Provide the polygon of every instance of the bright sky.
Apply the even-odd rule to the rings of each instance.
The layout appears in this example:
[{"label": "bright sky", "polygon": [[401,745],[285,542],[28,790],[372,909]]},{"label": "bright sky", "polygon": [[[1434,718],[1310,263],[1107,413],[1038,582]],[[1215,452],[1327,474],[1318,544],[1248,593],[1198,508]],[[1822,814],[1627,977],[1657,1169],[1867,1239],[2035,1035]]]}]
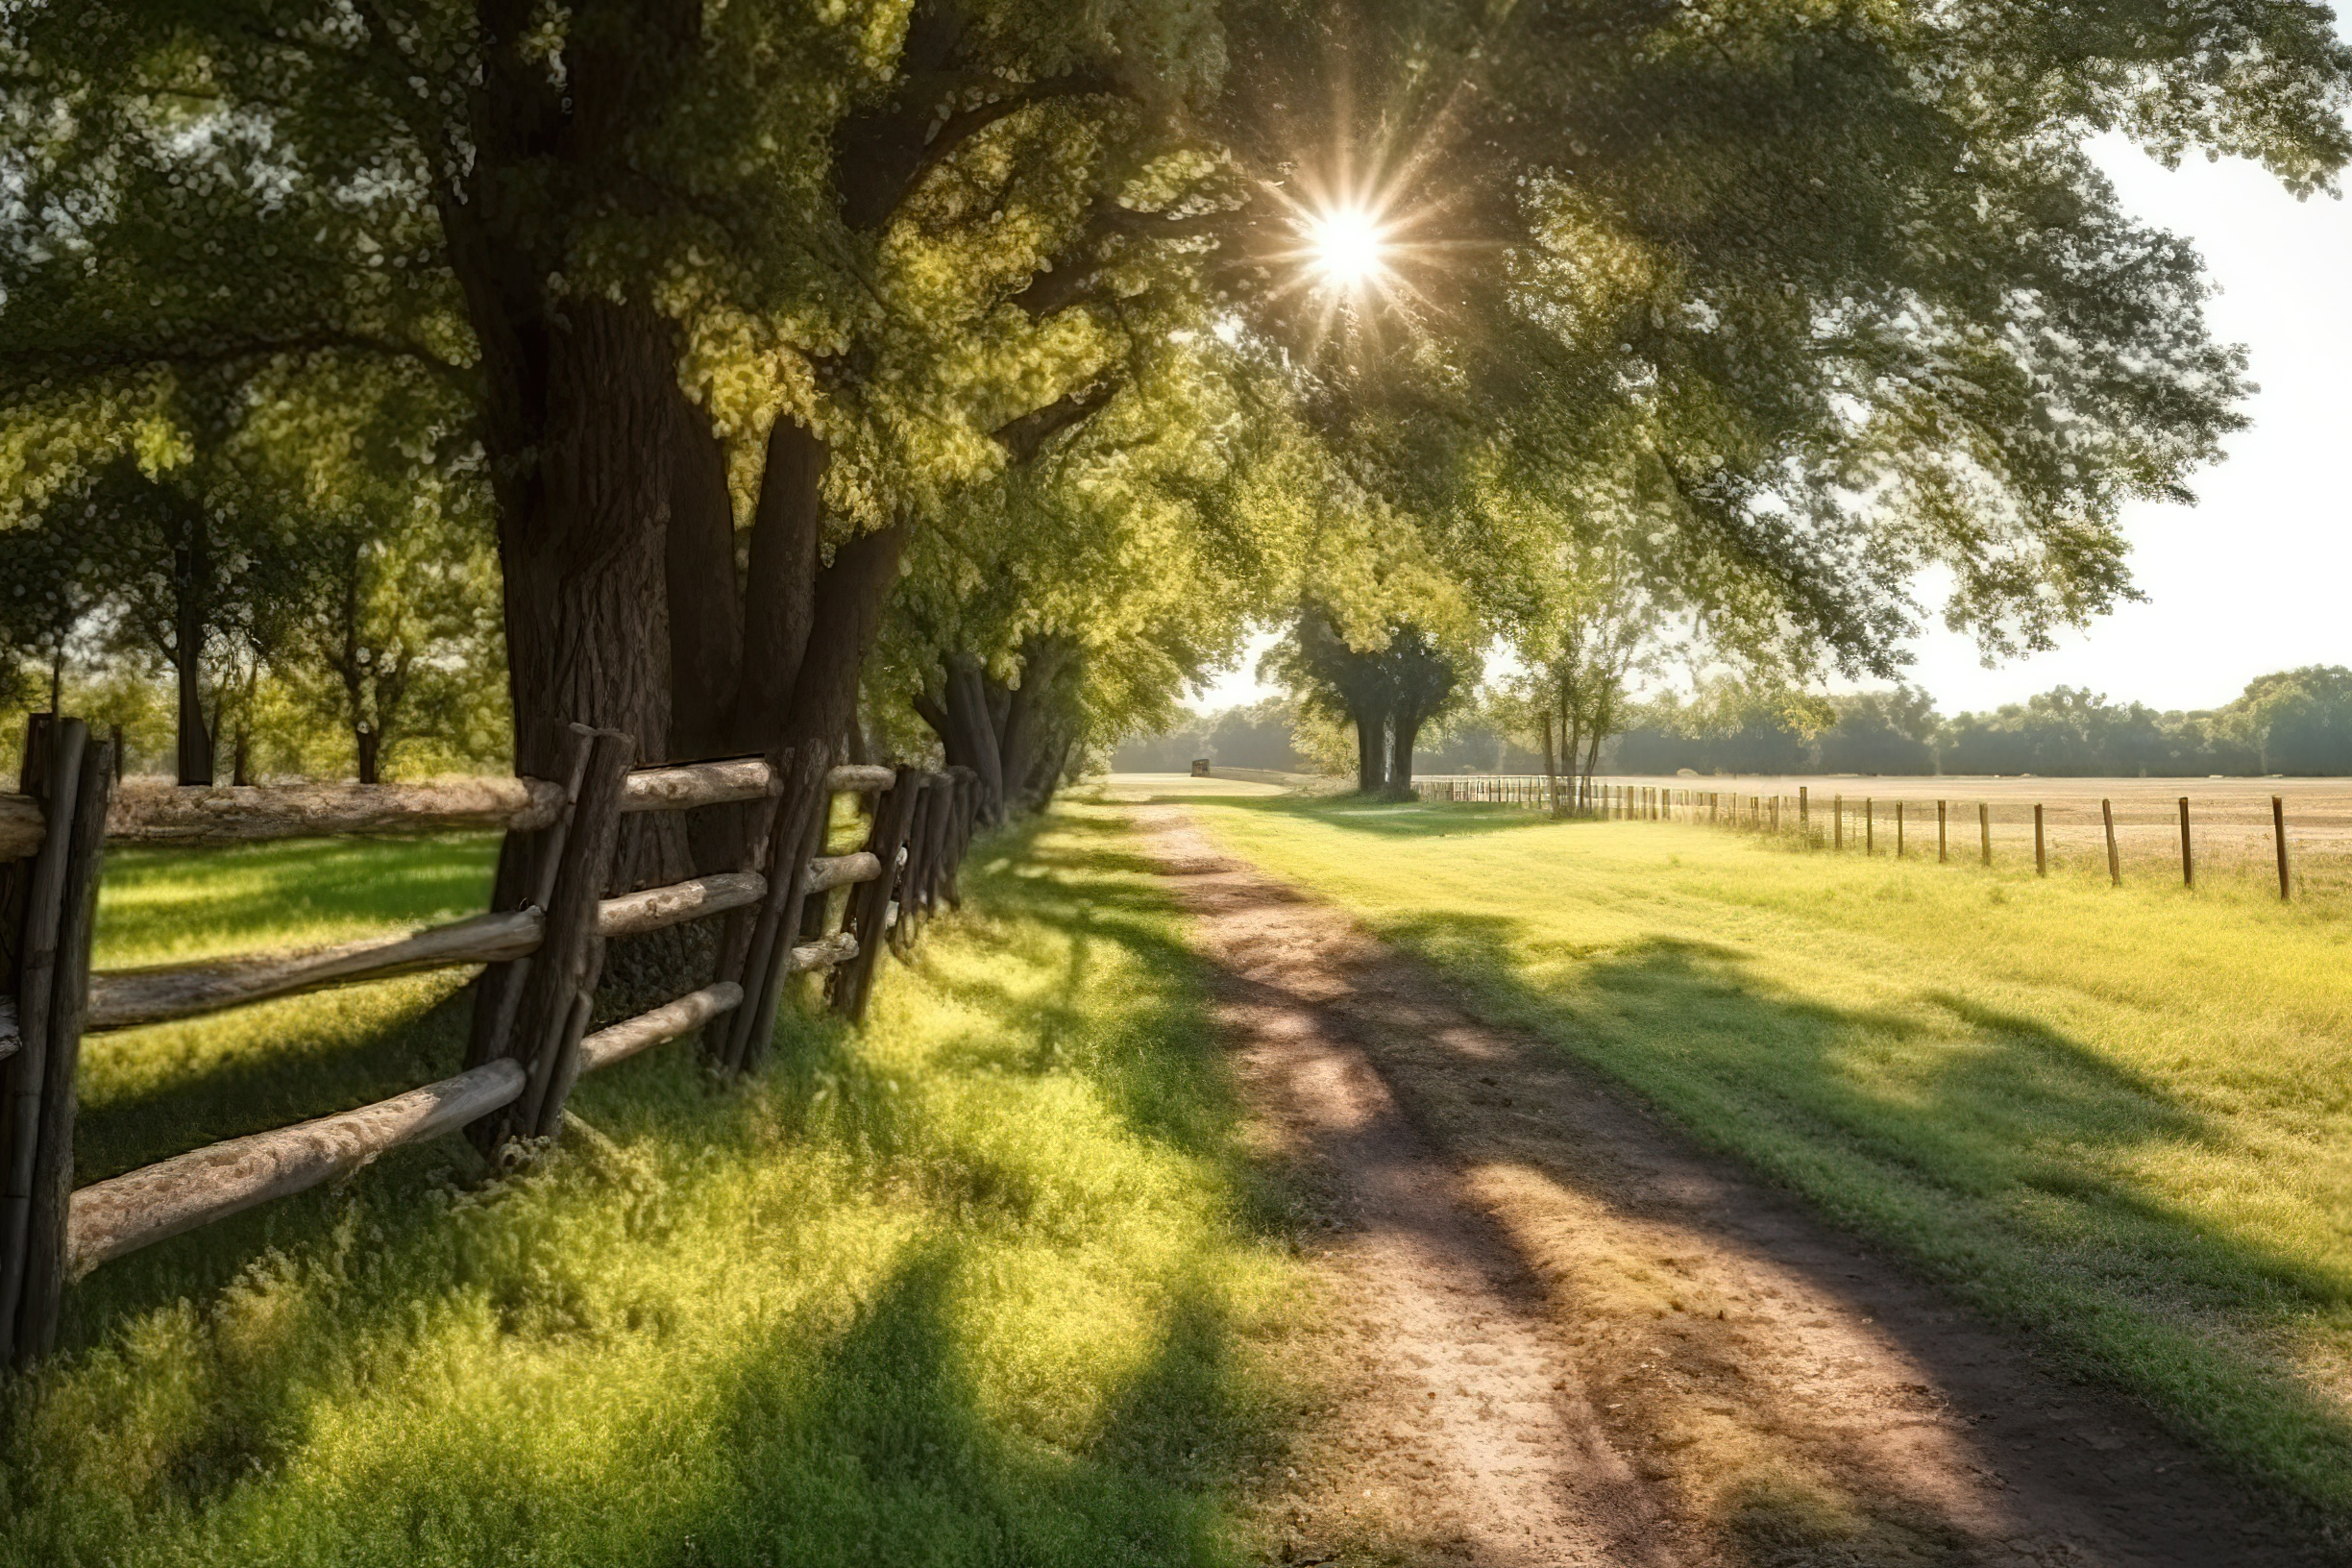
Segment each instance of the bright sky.
[{"label": "bright sky", "polygon": [[[2134,575],[2146,601],[2125,605],[2048,653],[1993,670],[1981,668],[1972,643],[1936,627],[1918,640],[1911,680],[1930,691],[1945,713],[1985,709],[2066,683],[2168,709],[2218,706],[2261,673],[2313,663],[2352,663],[2352,203],[2319,196],[2299,204],[2251,163],[2193,161],[2168,172],[2117,137],[2098,149],[2128,210],[2193,240],[2221,292],[2209,307],[2216,334],[2247,345],[2258,393],[2246,407],[2253,426],[2228,441],[2229,460],[2192,478],[2198,505],[2134,505],[2124,515]],[[1189,705],[1208,712],[1266,695],[1251,674],[1269,635]]]}]

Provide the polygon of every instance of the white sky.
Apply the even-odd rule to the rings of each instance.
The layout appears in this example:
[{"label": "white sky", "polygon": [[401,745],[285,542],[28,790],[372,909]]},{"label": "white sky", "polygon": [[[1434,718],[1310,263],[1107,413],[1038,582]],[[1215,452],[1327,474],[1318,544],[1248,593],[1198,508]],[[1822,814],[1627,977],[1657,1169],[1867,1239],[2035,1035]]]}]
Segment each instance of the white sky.
[{"label": "white sky", "polygon": [[[1916,641],[1911,680],[1930,692],[1944,713],[1985,709],[2066,683],[2166,709],[2213,707],[2233,698],[2255,674],[2311,663],[2352,663],[2352,204],[2320,196],[2298,204],[2254,164],[2197,160],[2168,172],[2117,137],[2097,148],[2128,211],[2193,240],[2220,292],[2208,308],[2216,335],[2247,345],[2258,392],[2244,407],[2253,425],[2228,441],[2228,460],[2191,478],[2199,505],[2133,505],[2123,514],[2133,574],[2145,601],[2127,604],[2046,654],[1987,671],[1971,641],[1933,627]],[[1251,673],[1270,635],[1255,640],[1246,657],[1189,704],[1207,712],[1267,695]]]}]

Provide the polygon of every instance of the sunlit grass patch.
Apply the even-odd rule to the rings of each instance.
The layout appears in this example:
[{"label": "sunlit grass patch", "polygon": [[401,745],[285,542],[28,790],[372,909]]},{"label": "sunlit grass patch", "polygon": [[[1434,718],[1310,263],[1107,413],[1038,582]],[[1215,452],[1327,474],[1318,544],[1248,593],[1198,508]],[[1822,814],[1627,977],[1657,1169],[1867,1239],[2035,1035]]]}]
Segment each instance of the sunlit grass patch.
[{"label": "sunlit grass patch", "polygon": [[[933,923],[913,971],[889,963],[869,1027],[854,1036],[819,1017],[786,1025],[765,1076],[723,1086],[680,1044],[585,1081],[573,1106],[620,1146],[617,1158],[573,1149],[542,1175],[485,1184],[453,1141],[397,1153],[341,1188],[285,1200],[107,1267],[73,1293],[67,1355],[9,1396],[0,1562],[1215,1563],[1239,1555],[1236,1478],[1272,1443],[1293,1397],[1273,1369],[1282,1337],[1306,1304],[1250,1164],[1176,918],[1107,813],[1080,806],[967,864],[965,914]],[[454,1065],[463,1017],[431,992],[390,989],[374,1014],[338,994],[221,1019],[209,1042],[157,1029],[108,1041],[83,1157],[119,1160],[157,1141],[165,1088],[201,1094],[207,1076],[265,1075],[262,1038],[289,1040],[289,1072],[328,1099],[362,1094],[392,1052],[428,1073]]]},{"label": "sunlit grass patch", "polygon": [[2106,886],[2103,878],[1800,851],[1721,830],[1645,822],[1547,822],[1526,811],[1431,804],[1384,808],[1295,800],[1200,800],[1197,813],[1233,850],[1316,891],[1445,968],[1496,1018],[1529,1027],[1640,1092],[1704,1141],[1737,1154],[1999,1315],[2037,1330],[2052,1353],[2133,1389],[2245,1468],[2346,1516],[2352,1509],[2352,984],[2344,923],[2319,906],[2281,905],[2242,887]]}]

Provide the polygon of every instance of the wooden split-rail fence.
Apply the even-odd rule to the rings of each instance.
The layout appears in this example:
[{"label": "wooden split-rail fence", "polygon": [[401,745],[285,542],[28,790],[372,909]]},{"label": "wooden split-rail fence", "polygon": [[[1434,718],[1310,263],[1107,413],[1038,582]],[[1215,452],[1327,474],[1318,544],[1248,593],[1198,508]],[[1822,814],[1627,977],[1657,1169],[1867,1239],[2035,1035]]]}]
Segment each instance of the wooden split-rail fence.
[{"label": "wooden split-rail fence", "polygon": [[[791,976],[826,970],[829,1004],[852,1019],[862,1017],[885,945],[905,957],[923,918],[958,901],[957,871],[978,823],[979,779],[971,771],[832,765],[828,755],[778,755],[636,769],[628,735],[571,725],[563,737],[561,779],[500,778],[420,784],[148,790],[116,796],[110,745],[80,721],[35,715],[28,734],[19,795],[0,795],[0,938],[6,968],[0,1034],[0,1364],[28,1364],[53,1348],[65,1285],[95,1267],[175,1235],[353,1172],[382,1152],[462,1128],[486,1155],[511,1140],[552,1139],[578,1077],[698,1030],[714,1064],[738,1074],[759,1064]],[[380,1102],[207,1146],[78,1188],[73,1186],[77,1061],[84,1035],[165,1022],[320,989],[445,968],[481,965],[464,1071]],[[412,834],[463,829],[530,832],[523,893],[510,906],[447,925],[327,947],[270,951],[116,973],[89,968],[97,889],[107,844],[228,845],[312,836]],[[587,1028],[608,940],[724,916],[713,983],[591,1033]],[[624,816],[730,806],[750,813],[744,868],[608,897]],[[846,854],[822,854],[836,795],[875,796],[864,846]],[[837,924],[827,915],[832,891],[845,889]]]}]

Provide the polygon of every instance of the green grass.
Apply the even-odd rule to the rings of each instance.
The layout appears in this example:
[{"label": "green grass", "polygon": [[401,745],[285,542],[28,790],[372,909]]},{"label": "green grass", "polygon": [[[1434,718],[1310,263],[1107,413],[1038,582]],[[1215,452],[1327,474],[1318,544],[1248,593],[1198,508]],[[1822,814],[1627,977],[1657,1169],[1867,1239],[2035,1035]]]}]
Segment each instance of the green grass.
[{"label": "green grass", "polygon": [[[541,1174],[487,1181],[454,1140],[395,1153],[343,1186],[278,1202],[103,1268],[70,1294],[66,1354],[10,1391],[0,1414],[0,1563],[1211,1564],[1251,1550],[1242,1478],[1272,1453],[1297,1396],[1275,1368],[1304,1305],[1272,1194],[1240,1150],[1231,1096],[1177,918],[1110,811],[1076,805],[1040,828],[985,845],[966,869],[967,912],[933,925],[917,970],[889,966],[868,1028],[853,1036],[818,1017],[788,1021],[767,1072],[745,1085],[714,1083],[681,1044],[584,1081],[573,1105],[621,1151],[607,1158],[578,1141]],[[405,1088],[454,1066],[463,1024],[446,981],[403,982],[92,1041],[80,1150],[85,1179],[217,1136]],[[327,936],[478,908],[489,863],[484,844],[326,847],[112,862],[102,962]],[[196,925],[173,910],[173,892],[199,893]]]},{"label": "green grass", "polygon": [[2110,890],[2098,880],[1794,851],[1723,830],[1651,823],[1547,823],[1525,812],[1460,806],[1217,798],[1193,807],[1232,850],[1356,912],[1371,929],[1444,967],[1490,1017],[1528,1027],[1637,1091],[1705,1142],[1735,1154],[2003,1318],[2029,1327],[2051,1354],[2132,1390],[2235,1462],[2341,1516],[2352,1515],[2352,925],[2337,908],[2268,903],[2252,891]]}]

